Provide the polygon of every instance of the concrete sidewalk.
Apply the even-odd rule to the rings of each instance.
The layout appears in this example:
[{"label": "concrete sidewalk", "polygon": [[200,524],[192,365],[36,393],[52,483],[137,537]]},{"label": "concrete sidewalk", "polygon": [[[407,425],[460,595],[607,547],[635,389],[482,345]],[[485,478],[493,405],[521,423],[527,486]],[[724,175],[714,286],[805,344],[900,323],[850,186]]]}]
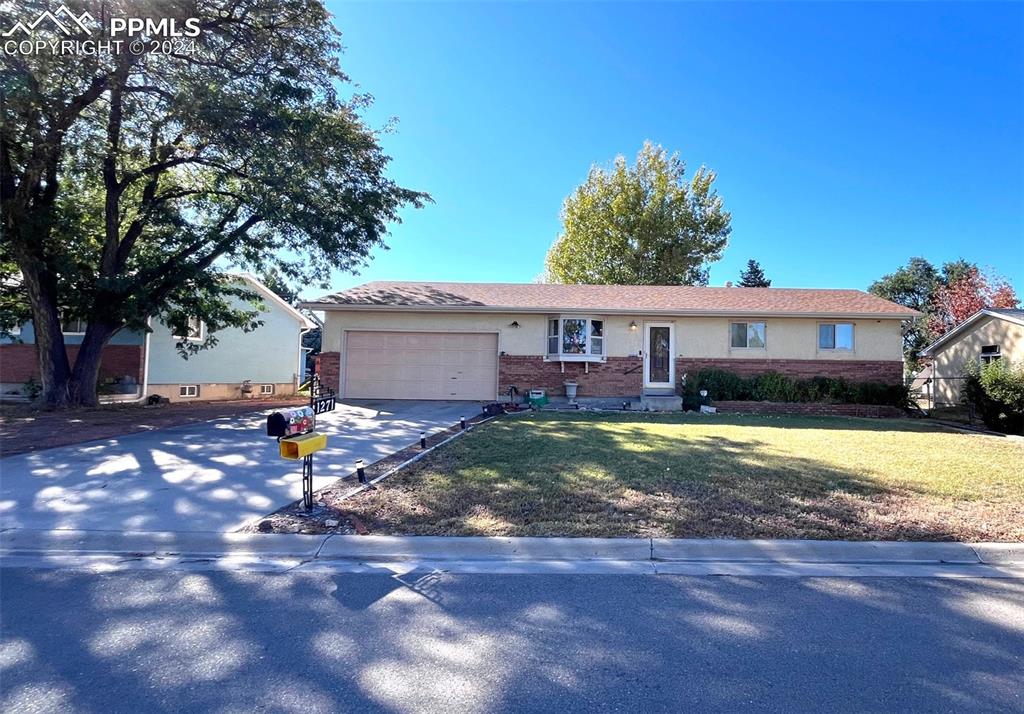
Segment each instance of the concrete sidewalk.
[{"label": "concrete sidewalk", "polygon": [[151,560],[169,567],[176,562],[220,563],[225,568],[285,568],[348,569],[355,565],[369,567],[382,564],[401,569],[402,563],[460,572],[589,572],[641,572],[701,574],[745,574],[755,572],[780,575],[859,574],[872,573],[882,575],[921,574],[990,577],[1024,577],[1024,543],[860,542],[789,540],[729,540],[600,538],[426,537],[86,531],[18,529],[0,533],[0,557],[5,565],[50,564],[63,567],[99,562],[111,564]]}]

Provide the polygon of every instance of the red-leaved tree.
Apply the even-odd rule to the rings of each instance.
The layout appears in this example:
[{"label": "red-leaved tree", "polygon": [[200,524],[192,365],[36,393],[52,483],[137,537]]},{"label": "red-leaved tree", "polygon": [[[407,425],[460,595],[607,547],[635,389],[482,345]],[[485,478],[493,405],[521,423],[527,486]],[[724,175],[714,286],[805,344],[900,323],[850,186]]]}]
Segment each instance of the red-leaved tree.
[{"label": "red-leaved tree", "polygon": [[984,274],[977,267],[972,267],[956,280],[946,285],[938,285],[933,296],[931,314],[928,325],[933,337],[937,338],[957,326],[979,310],[986,308],[1016,308],[1020,303],[1014,289],[1006,279],[992,273]]}]

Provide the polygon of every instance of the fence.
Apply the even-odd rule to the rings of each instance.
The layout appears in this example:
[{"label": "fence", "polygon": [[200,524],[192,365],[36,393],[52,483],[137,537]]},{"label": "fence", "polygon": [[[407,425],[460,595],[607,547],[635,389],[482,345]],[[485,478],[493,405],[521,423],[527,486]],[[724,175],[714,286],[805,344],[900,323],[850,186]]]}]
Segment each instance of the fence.
[{"label": "fence", "polygon": [[961,398],[963,386],[967,378],[962,376],[950,377],[927,377],[921,376],[906,379],[911,401],[927,412],[937,408],[950,408],[955,407],[965,410],[972,422],[975,418],[973,405],[964,403]]}]

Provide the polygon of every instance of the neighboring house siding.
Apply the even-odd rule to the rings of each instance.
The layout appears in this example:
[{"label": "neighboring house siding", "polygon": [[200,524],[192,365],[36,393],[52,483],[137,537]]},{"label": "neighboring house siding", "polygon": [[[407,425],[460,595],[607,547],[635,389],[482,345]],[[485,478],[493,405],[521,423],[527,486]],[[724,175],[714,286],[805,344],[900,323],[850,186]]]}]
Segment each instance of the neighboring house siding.
[{"label": "neighboring house siding", "polygon": [[987,316],[971,329],[939,347],[933,357],[934,375],[934,401],[936,405],[948,405],[959,404],[963,372],[966,365],[979,363],[982,346],[999,345],[1002,359],[1018,365],[1024,362],[1024,326],[1004,319]]},{"label": "neighboring house siding", "polygon": [[[177,385],[207,385],[198,396],[203,399],[238,397],[243,380],[251,380],[254,385],[265,384],[283,385],[280,389],[294,390],[299,367],[299,340],[302,327],[295,318],[277,305],[264,301],[267,311],[260,313],[261,326],[250,332],[228,327],[215,333],[217,345],[183,358],[176,347],[179,340],[172,336],[170,328],[158,320],[152,322],[149,365],[149,392],[177,399]],[[249,304],[237,301],[236,306],[249,310]]]},{"label": "neighboring house siding", "polygon": [[[731,349],[728,330],[731,322],[744,321],[746,316],[710,317],[619,315],[566,311],[562,315],[580,314],[604,320],[606,362],[583,364],[545,361],[547,315],[528,313],[450,313],[328,310],[326,314],[321,361],[323,381],[340,390],[340,375],[344,375],[345,331],[358,330],[417,331],[428,332],[490,332],[498,334],[499,366],[499,394],[513,384],[521,390],[533,387],[559,388],[567,378],[580,382],[580,396],[627,396],[639,394],[643,385],[640,354],[643,347],[645,321],[674,321],[677,375],[708,365],[745,373],[773,370],[796,376],[815,375],[844,376],[857,381],[899,382],[902,377],[902,351],[901,320],[895,319],[828,320],[784,317],[749,317],[750,321],[766,321],[765,349]],[[856,326],[853,351],[818,351],[818,323],[835,321],[852,322]],[[638,329],[630,330],[630,322],[635,322]]]}]

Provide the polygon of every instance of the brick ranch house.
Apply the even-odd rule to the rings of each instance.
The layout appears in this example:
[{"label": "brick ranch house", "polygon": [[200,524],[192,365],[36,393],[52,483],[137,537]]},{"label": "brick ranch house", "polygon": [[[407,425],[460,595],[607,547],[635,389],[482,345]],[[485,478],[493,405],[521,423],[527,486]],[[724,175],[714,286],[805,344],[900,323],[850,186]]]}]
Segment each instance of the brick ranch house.
[{"label": "brick ranch house", "polygon": [[372,282],[302,305],[325,313],[320,362],[323,381],[348,398],[493,400],[515,386],[521,394],[532,388],[545,388],[549,395],[562,395],[565,381],[578,383],[578,396],[627,398],[674,394],[683,376],[707,368],[723,368],[745,376],[771,371],[794,377],[831,376],[862,382],[900,383],[903,379],[902,324],[918,312],[857,290],[714,287],[458,283]]}]

